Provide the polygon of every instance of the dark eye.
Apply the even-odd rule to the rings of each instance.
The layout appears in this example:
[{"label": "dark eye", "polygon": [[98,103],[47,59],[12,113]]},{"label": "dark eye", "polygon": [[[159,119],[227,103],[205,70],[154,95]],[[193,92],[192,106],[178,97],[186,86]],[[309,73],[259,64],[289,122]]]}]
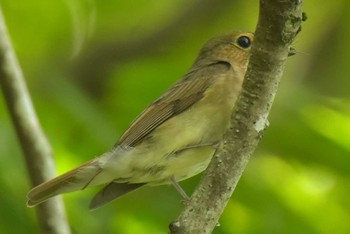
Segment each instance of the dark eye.
[{"label": "dark eye", "polygon": [[251,43],[251,41],[249,37],[245,36],[242,36],[238,38],[237,41],[236,41],[239,46],[243,48],[247,48],[250,47]]}]

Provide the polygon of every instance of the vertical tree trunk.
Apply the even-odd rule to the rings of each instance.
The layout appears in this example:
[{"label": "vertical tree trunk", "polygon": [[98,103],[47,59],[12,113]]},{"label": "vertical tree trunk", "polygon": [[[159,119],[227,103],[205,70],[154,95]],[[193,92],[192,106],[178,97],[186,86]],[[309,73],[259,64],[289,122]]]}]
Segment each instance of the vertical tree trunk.
[{"label": "vertical tree trunk", "polygon": [[236,103],[231,119],[231,128],[225,133],[223,146],[214,156],[203,178],[191,198],[190,204],[186,206],[177,219],[171,223],[169,227],[172,234],[178,233],[201,234],[211,233],[231,196],[251,156],[258,144],[268,123],[267,118],[282,75],[283,68],[289,53],[291,43],[300,30],[302,19],[301,5],[303,0],[260,0],[260,13],[255,35],[255,39],[252,48],[250,60],[241,92]]},{"label": "vertical tree trunk", "polygon": [[[0,7],[0,83],[5,99],[11,117],[25,157],[27,167],[32,184],[36,185],[51,178],[55,175],[55,171],[51,148],[40,126],[27,89],[23,75],[10,41],[2,13]],[[37,207],[37,215],[42,233],[59,234],[70,234],[70,229],[67,222],[62,199],[57,197]]]}]

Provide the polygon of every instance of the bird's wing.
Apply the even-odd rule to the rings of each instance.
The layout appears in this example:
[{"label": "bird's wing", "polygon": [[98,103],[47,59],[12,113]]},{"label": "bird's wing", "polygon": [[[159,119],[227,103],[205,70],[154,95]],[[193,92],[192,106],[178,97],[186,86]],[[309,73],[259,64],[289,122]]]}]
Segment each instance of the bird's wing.
[{"label": "bird's wing", "polygon": [[168,119],[181,113],[203,98],[205,92],[215,79],[215,76],[220,76],[229,69],[230,65],[225,62],[216,62],[195,70],[191,70],[183,79],[176,83],[159,98],[144,110],[131,124],[122,136],[116,145],[133,147],[140,143],[149,134]]}]

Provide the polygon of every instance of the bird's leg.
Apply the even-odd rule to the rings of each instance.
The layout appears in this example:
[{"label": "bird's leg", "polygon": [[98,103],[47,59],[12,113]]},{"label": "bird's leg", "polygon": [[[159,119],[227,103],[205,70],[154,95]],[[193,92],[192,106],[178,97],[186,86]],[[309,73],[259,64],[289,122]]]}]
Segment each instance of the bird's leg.
[{"label": "bird's leg", "polygon": [[188,204],[190,200],[190,198],[183,189],[180,185],[176,180],[174,176],[171,176],[170,179],[171,184],[175,187],[176,190],[180,193],[184,200],[183,201],[184,204]]},{"label": "bird's leg", "polygon": [[190,145],[184,147],[176,151],[170,155],[168,156],[175,156],[186,150],[191,149],[203,147],[206,147],[210,146],[214,148],[215,149],[219,148],[220,142],[213,142],[211,143],[206,143]]}]

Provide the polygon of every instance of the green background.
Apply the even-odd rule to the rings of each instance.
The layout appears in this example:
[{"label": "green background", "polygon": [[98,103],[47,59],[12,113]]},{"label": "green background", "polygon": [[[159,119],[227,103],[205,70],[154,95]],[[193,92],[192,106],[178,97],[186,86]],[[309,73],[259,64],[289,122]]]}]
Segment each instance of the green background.
[{"label": "green background", "polygon": [[[82,0],[78,1],[62,0],[41,1],[37,0],[2,0],[1,4],[12,40],[43,128],[53,148],[58,172],[62,173],[110,149],[137,114],[187,71],[202,44],[210,37],[234,30],[254,31],[258,16],[258,0],[192,0],[162,1],[148,0],[130,1]],[[270,126],[241,179],[234,194],[220,220],[221,226],[215,229],[214,233],[350,233],[350,107],[350,54],[349,43],[350,1],[342,0],[325,1],[306,0],[303,7],[309,17],[293,45],[299,53],[289,58],[281,84],[269,118]],[[166,233],[168,224],[177,216],[182,208],[180,195],[170,186],[143,188],[91,213],[87,208],[89,201],[98,188],[93,188],[63,196],[70,224],[74,233]],[[39,233],[34,209],[27,209],[25,196],[31,186],[28,179],[23,156],[1,94],[0,97],[0,233]],[[200,176],[181,183],[188,193],[192,192]]]}]

